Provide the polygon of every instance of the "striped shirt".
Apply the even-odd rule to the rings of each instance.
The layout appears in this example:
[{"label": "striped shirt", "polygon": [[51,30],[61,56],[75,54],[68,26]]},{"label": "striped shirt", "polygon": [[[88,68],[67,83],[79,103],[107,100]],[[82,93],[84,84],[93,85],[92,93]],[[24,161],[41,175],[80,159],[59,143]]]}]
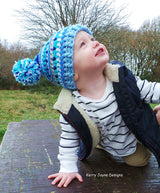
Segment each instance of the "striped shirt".
[{"label": "striped shirt", "polygon": [[[87,114],[96,124],[100,132],[100,140],[99,145],[108,152],[113,155],[118,156],[126,156],[131,154],[135,152],[136,148],[137,140],[133,134],[129,130],[125,124],[119,111],[118,106],[114,92],[112,83],[107,79],[107,86],[104,94],[102,98],[98,100],[94,100],[83,96],[77,91],[73,91],[73,95],[78,103],[81,107]],[[60,160],[60,171],[67,172],[78,172],[77,165],[77,153],[79,149],[80,141],[79,137],[77,133],[73,127],[66,122],[62,116],[60,116],[60,122],[62,129],[61,139],[60,142],[58,159]],[[138,77],[136,77],[138,87],[140,91],[141,95],[141,99],[148,103],[152,102],[153,103],[160,103],[160,83],[152,83],[145,80],[143,81]]]}]

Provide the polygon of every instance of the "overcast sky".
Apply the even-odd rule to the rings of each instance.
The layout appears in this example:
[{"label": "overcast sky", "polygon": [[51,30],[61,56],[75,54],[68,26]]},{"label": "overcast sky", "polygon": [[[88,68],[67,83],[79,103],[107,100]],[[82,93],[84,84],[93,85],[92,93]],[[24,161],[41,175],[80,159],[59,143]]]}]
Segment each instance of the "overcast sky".
[{"label": "overcast sky", "polygon": [[[0,39],[5,39],[9,42],[15,42],[20,40],[21,28],[20,24],[18,24],[17,19],[14,15],[14,10],[16,9],[20,9],[25,6],[25,0],[6,0],[2,1],[2,0],[0,2]],[[130,14],[130,18],[129,16],[128,21],[129,22],[132,29],[137,29],[141,26],[144,21],[148,19],[152,20],[155,17],[160,16],[160,0],[149,0],[151,1],[143,0],[115,0],[116,4],[115,4],[117,7],[124,3],[128,4],[126,11],[127,14]]]}]

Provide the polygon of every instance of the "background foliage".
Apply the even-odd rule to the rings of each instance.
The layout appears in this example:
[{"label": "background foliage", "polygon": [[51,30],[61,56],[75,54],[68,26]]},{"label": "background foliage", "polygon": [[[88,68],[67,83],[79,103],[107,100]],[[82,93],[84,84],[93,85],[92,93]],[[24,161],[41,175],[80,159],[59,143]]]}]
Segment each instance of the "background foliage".
[{"label": "background foliage", "polygon": [[[160,21],[160,16],[153,21],[146,23],[137,31],[133,31],[127,27],[121,27],[113,29],[113,31],[106,36],[98,36],[97,39],[103,43],[104,43],[108,50],[110,55],[110,60],[119,60],[121,61],[132,70],[134,74],[139,76],[143,79],[147,79],[153,81],[160,81]],[[5,43],[0,42],[0,89],[27,89],[31,87],[24,88],[22,85],[16,82],[12,74],[12,69],[14,62],[22,58],[29,57],[33,59],[35,55],[39,52],[39,49],[28,49],[17,43],[13,45],[8,45],[6,41]],[[43,79],[43,81],[36,87],[40,87],[44,85],[52,85],[47,80]],[[159,25],[155,24],[159,21]]]}]

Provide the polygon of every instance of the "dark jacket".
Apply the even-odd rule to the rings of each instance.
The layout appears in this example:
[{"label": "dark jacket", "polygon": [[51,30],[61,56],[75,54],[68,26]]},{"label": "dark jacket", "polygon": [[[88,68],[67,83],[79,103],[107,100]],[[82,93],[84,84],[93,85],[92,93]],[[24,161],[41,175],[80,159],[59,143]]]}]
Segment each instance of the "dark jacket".
[{"label": "dark jacket", "polygon": [[[150,105],[145,103],[140,97],[140,92],[137,86],[135,78],[131,71],[124,66],[121,62],[117,61],[113,61],[112,64],[116,64],[106,69],[107,77],[113,82],[113,86],[119,109],[121,114],[124,121],[127,126],[141,143],[145,145],[155,156],[158,162],[160,167],[160,128],[157,121],[155,114],[151,108]],[[71,101],[66,112],[63,112],[63,107],[55,105],[55,108],[62,114],[66,121],[70,123],[74,127],[78,133],[81,139],[81,143],[79,153],[79,159],[83,160],[88,157],[91,153],[92,149],[98,144],[99,136],[96,132],[97,128],[95,126],[91,126],[88,122],[88,118],[76,102],[73,96]],[[118,69],[116,67],[118,63]]]}]

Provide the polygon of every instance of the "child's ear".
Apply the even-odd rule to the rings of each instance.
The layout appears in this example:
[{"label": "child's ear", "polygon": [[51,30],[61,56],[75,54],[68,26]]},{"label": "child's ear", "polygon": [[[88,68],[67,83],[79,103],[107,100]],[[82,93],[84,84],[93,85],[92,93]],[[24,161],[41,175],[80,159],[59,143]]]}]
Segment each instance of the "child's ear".
[{"label": "child's ear", "polygon": [[74,73],[74,81],[76,82],[79,78],[78,74],[76,73]]}]

